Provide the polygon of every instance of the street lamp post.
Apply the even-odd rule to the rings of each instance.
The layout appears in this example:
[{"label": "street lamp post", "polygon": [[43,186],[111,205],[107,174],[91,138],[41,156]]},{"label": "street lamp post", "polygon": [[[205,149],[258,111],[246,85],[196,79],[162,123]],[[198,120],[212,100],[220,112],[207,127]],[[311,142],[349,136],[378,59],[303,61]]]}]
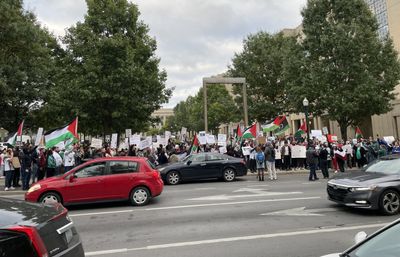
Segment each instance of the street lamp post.
[{"label": "street lamp post", "polygon": [[305,114],[306,121],[307,137],[307,143],[311,142],[310,141],[309,127],[309,123],[308,110],[309,102],[307,98],[304,98],[303,103]]}]

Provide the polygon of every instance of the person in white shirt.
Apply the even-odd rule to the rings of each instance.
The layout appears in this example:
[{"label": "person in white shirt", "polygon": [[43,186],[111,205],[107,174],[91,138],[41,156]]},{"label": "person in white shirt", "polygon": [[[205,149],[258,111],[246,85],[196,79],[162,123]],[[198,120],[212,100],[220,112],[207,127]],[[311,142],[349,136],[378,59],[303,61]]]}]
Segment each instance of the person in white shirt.
[{"label": "person in white shirt", "polygon": [[63,160],[59,153],[58,154],[59,149],[57,148],[55,148],[53,152],[53,156],[55,160],[56,164],[55,175],[59,175],[61,172],[61,167],[63,163]]},{"label": "person in white shirt", "polygon": [[12,185],[14,169],[12,163],[13,153],[14,152],[10,149],[9,148],[4,156],[4,167],[6,179],[5,180],[5,191],[11,190],[15,189]]}]

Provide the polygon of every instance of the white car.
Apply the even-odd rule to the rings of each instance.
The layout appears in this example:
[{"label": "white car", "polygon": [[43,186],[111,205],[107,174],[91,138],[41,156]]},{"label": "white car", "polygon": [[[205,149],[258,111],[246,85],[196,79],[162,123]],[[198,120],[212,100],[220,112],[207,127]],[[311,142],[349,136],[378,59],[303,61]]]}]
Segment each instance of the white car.
[{"label": "white car", "polygon": [[396,257],[400,256],[400,219],[399,219],[388,225],[369,236],[364,232],[359,232],[355,238],[356,244],[344,252],[342,253],[330,254],[321,257]]}]

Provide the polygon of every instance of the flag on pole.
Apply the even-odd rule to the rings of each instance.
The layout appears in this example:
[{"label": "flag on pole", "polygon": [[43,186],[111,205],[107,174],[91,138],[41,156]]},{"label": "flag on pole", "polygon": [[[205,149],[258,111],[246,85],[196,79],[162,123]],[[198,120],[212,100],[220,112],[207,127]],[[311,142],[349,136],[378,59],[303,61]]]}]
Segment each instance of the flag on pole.
[{"label": "flag on pole", "polygon": [[286,120],[286,117],[284,116],[277,116],[272,122],[268,122],[266,126],[265,124],[263,127],[263,132],[268,133],[268,132],[272,132],[280,128],[280,124],[285,120]]},{"label": "flag on pole", "polygon": [[356,127],[355,134],[356,139],[360,139],[364,137],[363,136],[362,132],[359,127]]},{"label": "flag on pole", "polygon": [[307,132],[307,126],[306,122],[303,121],[303,122],[300,127],[296,132],[294,136],[295,138],[299,138]]},{"label": "flag on pole", "polygon": [[[280,116],[276,119],[280,118],[279,119],[277,123],[279,123],[279,128],[276,130],[274,132],[275,135],[280,135],[284,133],[284,132],[290,128],[290,127],[286,118],[286,116]],[[275,121],[274,122],[275,124]]]},{"label": "flag on pole", "polygon": [[200,144],[198,139],[197,136],[198,135],[195,135],[190,149],[190,154],[197,153],[199,149]]},{"label": "flag on pole", "polygon": [[60,143],[69,139],[74,138],[78,139],[78,135],[77,131],[78,125],[78,118],[75,118],[72,122],[65,126],[47,131],[44,136],[45,140],[45,146],[47,149],[52,147]]},{"label": "flag on pole", "polygon": [[22,137],[24,121],[23,119],[18,126],[17,132],[12,135],[12,136],[8,138],[7,143],[8,144],[11,146],[15,146],[17,141],[18,141],[18,136],[22,142]]},{"label": "flag on pole", "polygon": [[242,137],[243,139],[247,139],[256,138],[257,136],[257,127],[255,122],[254,124],[247,128],[243,133]]},{"label": "flag on pole", "polygon": [[240,124],[237,125],[237,126],[235,138],[236,141],[240,141],[240,140],[242,137],[243,136],[240,128]]}]

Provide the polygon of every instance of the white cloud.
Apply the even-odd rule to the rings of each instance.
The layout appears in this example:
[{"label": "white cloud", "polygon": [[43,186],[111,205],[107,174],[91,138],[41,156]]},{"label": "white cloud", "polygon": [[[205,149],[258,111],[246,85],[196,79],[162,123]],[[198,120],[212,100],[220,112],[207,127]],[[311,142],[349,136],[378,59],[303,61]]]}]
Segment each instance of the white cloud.
[{"label": "white cloud", "polygon": [[[167,87],[175,87],[174,95],[166,106],[171,107],[188,96],[196,94],[202,83],[202,78],[222,73],[227,69],[235,52],[241,52],[243,39],[250,34],[263,30],[274,34],[284,28],[295,27],[301,23],[300,9],[305,5],[306,0],[292,0],[288,1],[276,0],[170,0],[137,0],[132,2],[138,5],[141,15],[141,19],[150,27],[150,35],[156,38],[158,45],[157,54],[161,59],[160,66],[168,72]],[[66,1],[46,0],[25,0],[25,6],[36,14],[39,21],[60,37],[64,34],[64,29],[82,20],[86,12],[86,4],[84,0],[70,0]]]}]

